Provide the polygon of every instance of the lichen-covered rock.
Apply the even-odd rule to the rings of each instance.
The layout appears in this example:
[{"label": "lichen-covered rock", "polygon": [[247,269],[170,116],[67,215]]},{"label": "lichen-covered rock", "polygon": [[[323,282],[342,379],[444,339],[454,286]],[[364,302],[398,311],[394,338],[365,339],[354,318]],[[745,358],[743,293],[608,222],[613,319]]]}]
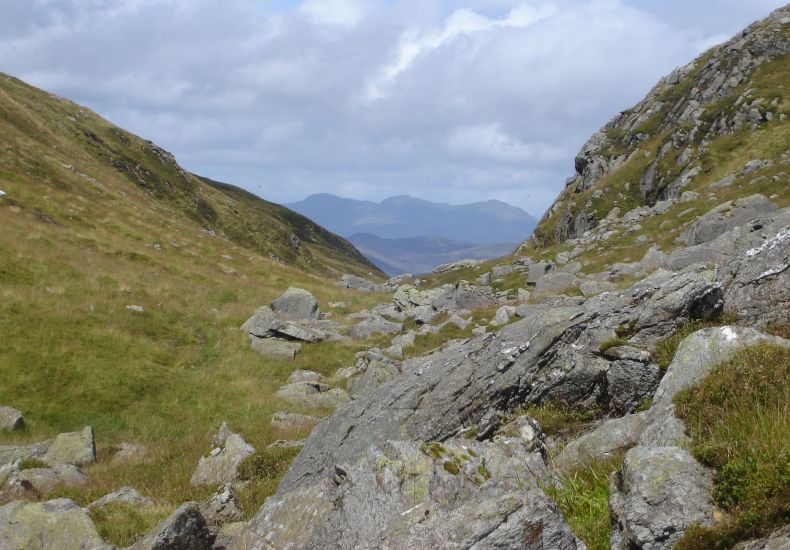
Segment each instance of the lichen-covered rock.
[{"label": "lichen-covered rock", "polygon": [[46,502],[32,502],[16,501],[0,507],[0,544],[3,548],[14,549],[59,550],[111,550],[111,546],[103,541],[87,513],[69,499],[58,499]]},{"label": "lichen-covered rock", "polygon": [[126,443],[122,443],[117,446],[117,450],[113,455],[110,462],[111,466],[117,467],[126,465],[149,464],[153,462],[153,458],[148,448],[142,445]]},{"label": "lichen-covered rock", "polygon": [[43,458],[44,462],[50,465],[59,464],[70,464],[78,466],[96,462],[96,453],[93,429],[89,426],[78,432],[61,433],[57,436],[49,447]]},{"label": "lichen-covered rock", "polygon": [[680,539],[687,528],[693,525],[705,526],[712,524],[715,507],[709,492],[712,485],[712,474],[704,468],[685,450],[675,447],[636,447],[626,453],[622,471],[613,475],[610,490],[610,509],[613,519],[612,550],[629,550],[633,548],[648,550],[668,550]]},{"label": "lichen-covered rock", "polygon": [[0,466],[10,465],[14,463],[32,459],[42,460],[52,442],[51,439],[43,442],[26,445],[0,445]]},{"label": "lichen-covered rock", "polygon": [[604,421],[593,430],[572,441],[564,447],[554,460],[554,465],[557,469],[569,472],[585,465],[613,457],[618,452],[633,447],[637,442],[647,424],[647,413],[643,412]]},{"label": "lichen-covered rock", "polygon": [[25,425],[22,413],[18,410],[10,407],[0,406],[0,431],[15,431],[22,430]]},{"label": "lichen-covered rock", "polygon": [[303,320],[318,320],[320,317],[320,312],[317,301],[311,293],[303,289],[292,287],[271,303],[272,310],[277,317],[284,320],[296,321]]},{"label": "lichen-covered rock", "polygon": [[301,382],[318,382],[322,378],[320,374],[314,371],[298,369],[290,374],[286,382],[289,384]]},{"label": "lichen-covered rock", "polygon": [[545,467],[540,453],[532,453],[520,439],[506,439],[499,441],[481,443],[463,440],[429,443],[391,441],[372,447],[353,466],[335,465],[332,477],[267,501],[240,536],[234,548],[258,549],[275,548],[325,549],[332,548],[388,549],[457,548],[547,548],[580,549],[585,547],[573,536],[555,505],[539,489],[539,480],[545,481]]},{"label": "lichen-covered rock", "polygon": [[240,434],[229,433],[219,445],[212,450],[209,456],[201,458],[197,467],[191,478],[190,483],[197,486],[206,485],[217,485],[235,481],[238,477],[238,467],[246,458],[255,453],[255,448],[248,444]]},{"label": "lichen-covered rock", "polygon": [[190,502],[182,505],[163,521],[149,534],[129,548],[129,550],[211,550],[216,536],[210,531],[197,503]]},{"label": "lichen-covered rock", "polygon": [[283,361],[289,361],[293,360],[302,348],[301,344],[276,338],[251,338],[251,346],[253,350],[267,358]]},{"label": "lichen-covered rock", "polygon": [[84,486],[88,481],[88,477],[75,466],[68,464],[56,464],[49,468],[31,468],[13,472],[8,477],[2,489],[2,496],[7,498],[34,499],[43,497],[58,487],[77,487]]},{"label": "lichen-covered rock", "polygon": [[723,233],[746,223],[750,220],[777,210],[777,206],[763,195],[757,194],[724,203],[700,217],[692,227],[681,236],[686,244],[691,246],[711,241]]},{"label": "lichen-covered rock", "polygon": [[213,525],[220,525],[233,522],[241,521],[245,516],[240,508],[238,501],[231,484],[225,484],[203,505],[202,512],[207,522]]},{"label": "lichen-covered rock", "polygon": [[347,392],[338,388],[331,388],[325,384],[314,382],[298,382],[300,383],[289,384],[279,389],[274,395],[287,402],[309,408],[337,408],[342,406],[349,402],[350,398]]},{"label": "lichen-covered rock", "polygon": [[787,550],[790,546],[790,524],[775,531],[765,538],[743,542],[735,545],[732,550]]},{"label": "lichen-covered rock", "polygon": [[136,489],[126,486],[118,490],[108,494],[87,505],[89,510],[96,510],[111,505],[119,504],[130,505],[137,507],[145,507],[154,506],[155,502],[152,498],[142,496]]},{"label": "lichen-covered rock", "polygon": [[403,331],[403,324],[390,321],[378,316],[372,316],[349,328],[349,334],[354,338],[362,340],[367,339],[376,334],[390,334]]}]

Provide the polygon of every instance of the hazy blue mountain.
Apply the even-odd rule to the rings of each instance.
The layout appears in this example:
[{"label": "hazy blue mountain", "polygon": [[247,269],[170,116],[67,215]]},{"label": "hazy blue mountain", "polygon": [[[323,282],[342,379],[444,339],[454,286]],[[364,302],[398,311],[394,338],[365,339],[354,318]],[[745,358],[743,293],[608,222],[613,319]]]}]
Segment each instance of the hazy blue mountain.
[{"label": "hazy blue mountain", "polygon": [[315,194],[302,201],[285,205],[291,209],[297,211],[334,232],[346,237],[356,234],[365,233],[388,239],[399,239],[421,237],[437,237],[466,243],[483,244],[515,243],[522,242],[531,234],[538,221],[522,209],[494,200],[464,205],[451,205],[432,202],[408,196],[398,196],[387,199],[379,203],[342,198],[329,194]]},{"label": "hazy blue mountain", "polygon": [[436,265],[452,262],[463,259],[489,259],[505,256],[512,253],[518,245],[514,243],[505,243],[482,245],[434,237],[418,237],[399,239],[387,239],[364,233],[349,236],[348,240],[373,263],[387,274],[394,275],[406,272],[417,274],[430,272]]}]

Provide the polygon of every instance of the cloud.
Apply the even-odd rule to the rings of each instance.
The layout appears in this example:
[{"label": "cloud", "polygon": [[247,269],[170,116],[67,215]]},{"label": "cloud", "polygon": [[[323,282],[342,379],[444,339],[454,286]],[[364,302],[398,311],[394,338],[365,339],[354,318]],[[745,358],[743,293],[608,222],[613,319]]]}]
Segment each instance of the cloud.
[{"label": "cloud", "polygon": [[675,0],[198,0],[35,0],[13,3],[0,20],[0,70],[91,107],[110,120],[173,151],[187,170],[242,185],[270,200],[288,202],[322,190],[371,200],[406,193],[449,203],[496,198],[512,202],[537,215],[548,206],[573,168],[573,157],[588,136],[619,111],[639,101],[660,77],[784,2],[777,0],[717,0],[692,4]]}]

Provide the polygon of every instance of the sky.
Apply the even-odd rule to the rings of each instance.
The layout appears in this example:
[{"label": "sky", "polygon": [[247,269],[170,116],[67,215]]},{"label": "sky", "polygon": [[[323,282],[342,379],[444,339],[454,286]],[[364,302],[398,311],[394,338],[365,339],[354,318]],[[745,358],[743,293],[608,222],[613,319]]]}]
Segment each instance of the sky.
[{"label": "sky", "polygon": [[453,204],[496,199],[520,206],[537,217],[549,206],[573,171],[573,157],[589,136],[616,114],[639,101],[661,77],[785,3],[773,0],[280,0],[0,0],[0,70],[91,108],[114,123],[173,152],[183,167],[198,174],[237,185],[275,202],[292,202],[321,191],[369,201],[402,194]]}]

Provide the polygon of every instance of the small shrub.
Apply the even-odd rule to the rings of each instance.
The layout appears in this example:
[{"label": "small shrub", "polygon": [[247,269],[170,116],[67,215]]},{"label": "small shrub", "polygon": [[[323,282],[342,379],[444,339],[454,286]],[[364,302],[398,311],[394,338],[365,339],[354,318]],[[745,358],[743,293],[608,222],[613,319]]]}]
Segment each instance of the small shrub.
[{"label": "small shrub", "polygon": [[94,510],[91,514],[94,523],[103,539],[120,548],[130,546],[153,528],[168,515],[167,509],[158,506],[150,507],[142,507],[125,504],[113,504]]},{"label": "small shrub", "polygon": [[622,346],[627,346],[631,344],[626,340],[618,338],[614,338],[606,341],[602,343],[599,347],[599,352],[602,353],[606,352],[610,348]]},{"label": "small shrub", "polygon": [[289,467],[293,459],[299,453],[299,448],[271,448],[260,451],[249,457],[239,466],[239,470],[240,478],[244,480],[269,479],[274,479],[279,480]]},{"label": "small shrub", "polygon": [[740,540],[762,536],[773,529],[790,522],[790,350],[765,343],[740,352],[731,360],[716,367],[703,382],[678,394],[675,399],[677,413],[685,422],[692,439],[692,451],[697,459],[716,470],[712,494],[717,504],[729,513],[727,520],[711,528],[697,528],[690,530],[677,547],[682,549],[725,548]]},{"label": "small shrub", "polygon": [[571,435],[582,431],[591,421],[595,419],[597,411],[577,411],[562,403],[547,402],[537,406],[531,406],[524,412],[529,416],[538,422],[546,435]]}]

